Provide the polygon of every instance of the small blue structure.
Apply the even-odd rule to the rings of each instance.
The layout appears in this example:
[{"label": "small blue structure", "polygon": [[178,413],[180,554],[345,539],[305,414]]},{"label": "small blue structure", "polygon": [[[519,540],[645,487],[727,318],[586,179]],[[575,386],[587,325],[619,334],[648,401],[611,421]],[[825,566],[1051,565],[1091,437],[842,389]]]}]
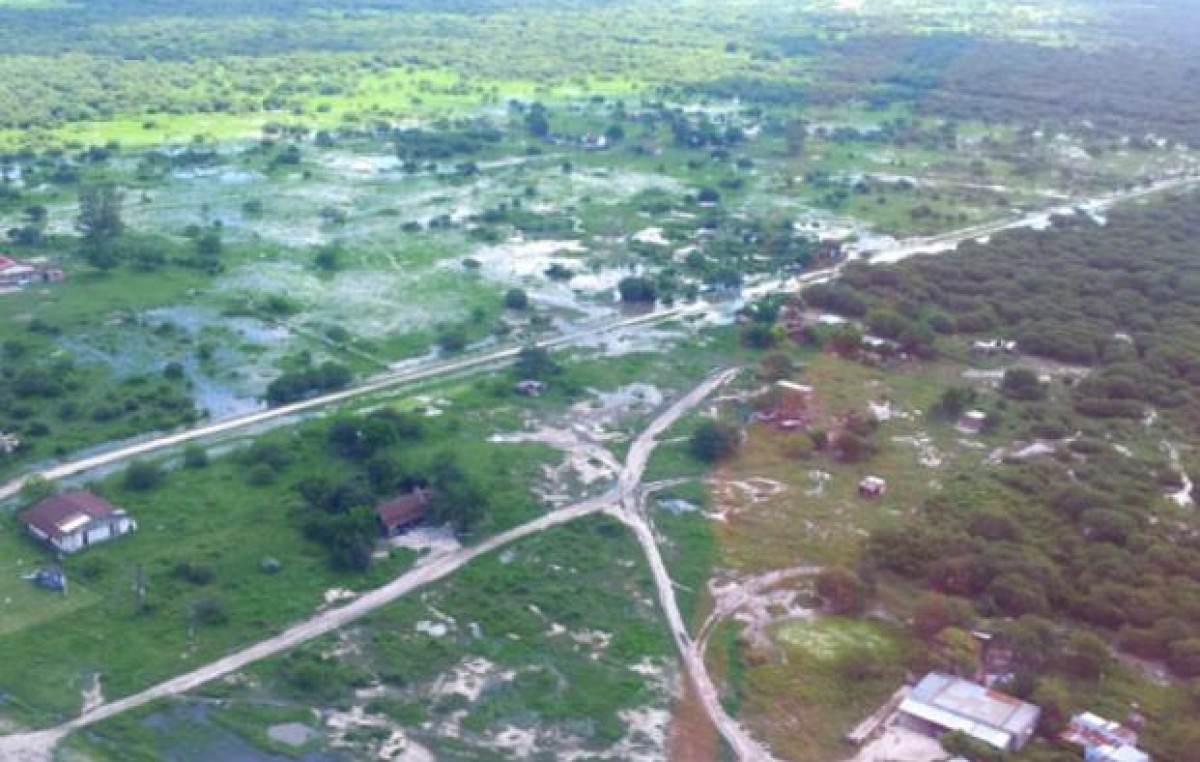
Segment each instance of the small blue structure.
[{"label": "small blue structure", "polygon": [[67,585],[65,575],[62,570],[57,568],[49,569],[42,568],[28,577],[36,586],[45,589],[58,592],[65,592]]}]

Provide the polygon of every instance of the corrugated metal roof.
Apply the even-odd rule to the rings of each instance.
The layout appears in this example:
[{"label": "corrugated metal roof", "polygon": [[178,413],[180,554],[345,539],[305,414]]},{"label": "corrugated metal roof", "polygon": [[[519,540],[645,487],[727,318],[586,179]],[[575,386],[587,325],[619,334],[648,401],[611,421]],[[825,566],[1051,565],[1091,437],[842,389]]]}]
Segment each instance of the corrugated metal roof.
[{"label": "corrugated metal roof", "polygon": [[930,673],[915,687],[910,696],[901,706],[901,710],[939,726],[963,732],[1001,748],[1008,748],[1013,740],[1029,736],[1036,724],[1041,711],[1038,707],[965,680],[941,673]]},{"label": "corrugated metal roof", "polygon": [[900,711],[950,731],[958,731],[1003,750],[1011,749],[1013,739],[1012,734],[986,725],[925,703],[909,699],[901,704]]}]

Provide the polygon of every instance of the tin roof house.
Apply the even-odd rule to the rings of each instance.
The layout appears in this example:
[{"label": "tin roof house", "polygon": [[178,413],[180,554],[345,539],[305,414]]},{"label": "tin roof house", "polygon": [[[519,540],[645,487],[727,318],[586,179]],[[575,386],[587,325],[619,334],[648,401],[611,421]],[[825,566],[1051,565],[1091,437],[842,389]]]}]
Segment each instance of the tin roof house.
[{"label": "tin roof house", "polygon": [[978,684],[942,673],[934,672],[924,677],[899,706],[898,713],[901,722],[909,728],[933,735],[956,731],[1001,750],[1019,751],[1031,738],[1036,728],[1041,712],[1039,707],[987,688]]}]

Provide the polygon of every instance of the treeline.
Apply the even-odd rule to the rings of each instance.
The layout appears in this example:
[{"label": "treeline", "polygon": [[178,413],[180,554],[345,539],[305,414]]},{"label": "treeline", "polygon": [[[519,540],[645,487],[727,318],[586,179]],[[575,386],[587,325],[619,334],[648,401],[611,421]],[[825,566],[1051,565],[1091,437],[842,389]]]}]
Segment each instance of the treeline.
[{"label": "treeline", "polygon": [[1055,218],[1052,231],[1017,230],[998,235],[988,244],[966,243],[955,254],[914,259],[903,267],[849,266],[841,284],[811,288],[805,295],[812,304],[854,317],[866,317],[871,327],[924,325],[932,332],[983,338],[1005,337],[1017,340],[1021,351],[1059,361],[1093,367],[1095,371],[1071,390],[1076,412],[1089,417],[1138,419],[1156,408],[1193,431],[1200,429],[1200,264],[1192,244],[1200,234],[1200,195],[1188,194],[1151,206],[1113,210],[1104,227],[1082,215]]},{"label": "treeline", "polygon": [[[834,103],[858,93],[879,106],[894,103],[914,103],[922,116],[1018,123],[1052,130],[1085,128],[1108,136],[1142,138],[1147,132],[1195,145],[1200,144],[1200,87],[1196,87],[1200,60],[1196,46],[1184,42],[1164,48],[1157,29],[1133,29],[1132,45],[1091,50],[995,40],[961,34],[852,36],[843,41],[783,37],[772,40],[780,51],[813,60],[823,73],[806,92],[809,102]],[[1175,17],[1187,28],[1196,29],[1195,12],[1167,3],[1144,16],[1156,17],[1157,25],[1166,26]]]},{"label": "treeline", "polygon": [[266,401],[272,405],[280,405],[298,401],[346,387],[353,379],[353,373],[346,367],[336,362],[326,362],[317,365],[283,373],[268,385],[265,395]]},{"label": "treeline", "polygon": [[[1156,465],[1118,452],[1102,440],[1077,440],[1051,457],[1008,463],[987,474],[964,475],[948,482],[902,525],[873,532],[864,555],[874,570],[903,577],[928,590],[917,611],[915,628],[939,650],[948,630],[976,628],[981,618],[998,624],[999,646],[1013,650],[1015,673],[1005,689],[1043,705],[1043,730],[1052,738],[1073,711],[1096,708],[1091,701],[1071,700],[1063,681],[1096,680],[1113,673],[1111,648],[1164,664],[1183,681],[1200,677],[1200,535],[1194,531],[1194,520],[1170,518],[1159,480],[1163,472]],[[1177,716],[1156,716],[1142,741],[1158,759],[1191,759],[1183,753],[1196,739],[1185,711]]]}]

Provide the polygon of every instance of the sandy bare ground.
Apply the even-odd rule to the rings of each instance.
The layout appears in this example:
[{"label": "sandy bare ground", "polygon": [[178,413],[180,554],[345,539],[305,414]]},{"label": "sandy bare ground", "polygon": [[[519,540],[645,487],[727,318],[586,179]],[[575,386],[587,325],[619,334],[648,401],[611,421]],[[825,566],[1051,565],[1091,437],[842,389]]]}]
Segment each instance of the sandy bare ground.
[{"label": "sandy bare ground", "polygon": [[619,505],[613,512],[632,530],[648,560],[659,596],[660,603],[692,685],[709,718],[740,760],[751,762],[772,762],[776,759],[734,719],[726,712],[719,699],[719,693],[707,669],[700,650],[688,634],[674,595],[674,584],[664,562],[645,513],[644,492],[638,489],[645,463],[652,452],[656,437],[668,428],[672,421],[697,404],[709,393],[738,374],[736,369],[722,372],[710,378],[706,384],[679,401],[671,408],[680,410],[678,416],[661,416],[631,447],[626,468],[619,481]]},{"label": "sandy bare ground", "polygon": [[[72,720],[49,730],[0,738],[0,760],[7,762],[51,762],[55,745],[67,734],[159,699],[175,696],[343,627],[421,587],[448,576],[476,558],[518,540],[620,504],[632,506],[636,514],[638,488],[659,436],[720,386],[732,378],[738,371],[728,370],[713,375],[661,413],[632,444],[617,485],[601,495],[551,513],[493,537],[475,546],[453,551],[405,573],[388,584],[363,595],[344,606],[320,614],[275,636],[132,696],[97,706]],[[646,523],[638,518],[653,548],[652,565],[656,562],[655,575],[663,595],[665,611],[673,629],[683,632],[669,579]],[[740,739],[741,728],[725,715],[715,697],[715,691],[705,672],[700,683],[707,685],[719,715],[710,710],[710,716],[722,718],[732,731],[725,737]],[[742,755],[746,759],[761,759],[765,757]],[[622,517],[630,511],[620,510]]]},{"label": "sandy bare ground", "polygon": [[752,609],[754,614],[747,625],[747,634],[751,642],[765,645],[770,643],[766,633],[766,627],[772,617],[766,609],[777,602],[768,594],[770,590],[783,582],[796,577],[811,577],[821,573],[822,566],[799,566],[774,571],[746,579],[731,579],[720,582],[710,582],[709,588],[714,602],[714,608],[699,630],[697,642],[701,656],[705,653],[712,630],[720,622],[747,608]]}]

